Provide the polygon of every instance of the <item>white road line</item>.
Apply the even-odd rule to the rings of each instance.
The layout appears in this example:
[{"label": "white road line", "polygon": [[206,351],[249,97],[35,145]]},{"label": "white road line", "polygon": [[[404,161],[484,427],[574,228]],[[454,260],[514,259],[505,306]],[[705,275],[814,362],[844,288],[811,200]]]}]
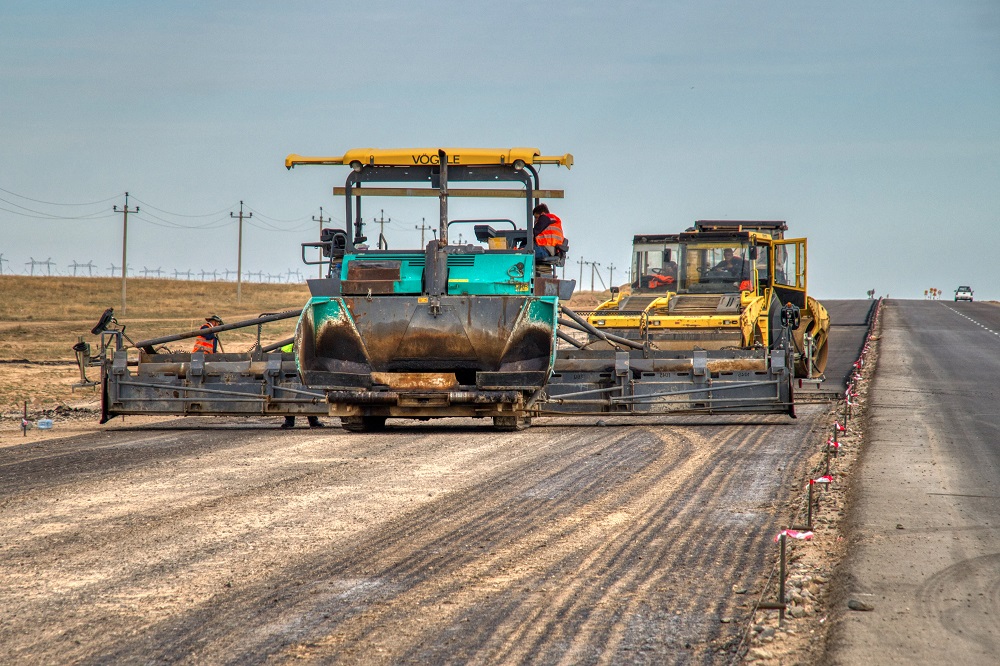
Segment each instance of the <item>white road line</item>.
[{"label": "white road line", "polygon": [[1000,332],[997,331],[979,322],[965,314],[956,310],[953,307],[945,305],[943,302],[942,305],[951,311],[960,316],[979,326],[989,332],[995,335],[1000,335]]}]

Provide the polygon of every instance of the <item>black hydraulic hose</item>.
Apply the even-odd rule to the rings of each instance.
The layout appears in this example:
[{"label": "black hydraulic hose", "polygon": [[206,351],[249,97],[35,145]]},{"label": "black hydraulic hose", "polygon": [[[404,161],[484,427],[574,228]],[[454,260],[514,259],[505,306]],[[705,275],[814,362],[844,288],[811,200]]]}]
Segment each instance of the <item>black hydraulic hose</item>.
[{"label": "black hydraulic hose", "polygon": [[642,343],[604,332],[594,327],[576,313],[564,306],[560,306],[560,311],[570,317],[575,324],[560,318],[559,323],[565,325],[585,331],[609,343],[631,347],[635,349],[645,349]]},{"label": "black hydraulic hose", "polygon": [[579,349],[582,349],[586,347],[586,344],[580,342],[568,335],[562,332],[557,330],[557,334],[558,338],[565,341]]},{"label": "black hydraulic hose", "polygon": [[154,353],[154,346],[189,338],[197,337],[206,333],[216,333],[285,319],[298,317],[303,310],[289,311],[267,315],[248,320],[201,329],[142,341],[135,343],[135,347],[141,348],[147,353]]},{"label": "black hydraulic hose", "polygon": [[289,338],[272,343],[261,348],[261,352],[264,353],[275,351],[289,344],[294,344],[294,337]]}]

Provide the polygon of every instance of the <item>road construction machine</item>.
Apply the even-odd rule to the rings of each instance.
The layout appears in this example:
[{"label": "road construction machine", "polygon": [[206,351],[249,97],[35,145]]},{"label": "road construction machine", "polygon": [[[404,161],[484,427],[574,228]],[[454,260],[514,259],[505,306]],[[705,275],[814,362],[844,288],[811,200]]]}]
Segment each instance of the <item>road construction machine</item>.
[{"label": "road construction machine", "polygon": [[[303,260],[308,247],[318,247],[328,268],[326,279],[308,280],[312,296],[301,313],[295,336],[298,370],[304,386],[325,392],[330,410],[348,430],[380,430],[389,416],[424,419],[452,416],[492,418],[496,429],[513,430],[526,424],[525,410],[537,399],[550,376],[555,358],[559,299],[570,297],[575,282],[556,279],[553,270],[565,262],[566,241],[554,255],[536,259],[531,212],[540,199],[563,197],[562,190],[541,190],[538,167],[546,164],[572,167],[572,155],[544,156],[535,148],[507,149],[356,149],[335,157],[288,156],[285,166],[330,165],[350,167],[345,185],[333,191],[345,199],[345,228],[326,230],[320,242],[303,245]],[[436,235],[423,249],[393,250],[382,234],[373,248],[367,244],[362,219],[362,199],[387,196],[432,197],[439,201],[439,223]],[[449,200],[458,197],[492,197],[513,201],[511,217],[450,219]],[[478,243],[454,243],[456,225],[470,226]],[[458,188],[454,184],[489,183],[492,187]],[[408,187],[381,187],[383,183],[404,184]]]},{"label": "road construction machine", "polygon": [[790,307],[794,327],[790,335],[796,377],[812,379],[821,377],[825,369],[830,321],[825,308],[807,293],[806,264],[807,239],[785,239],[785,221],[731,221],[699,220],[691,229],[676,235],[642,235],[634,237],[632,270],[634,279],[630,287],[617,291],[588,316],[588,322],[598,330],[633,340],[640,340],[659,350],[706,350],[772,348],[780,342],[782,310]]},{"label": "road construction machine", "polygon": [[[630,294],[619,292],[596,313],[577,313],[566,306],[576,282],[557,278],[556,269],[565,264],[567,240],[553,253],[536,259],[531,212],[540,200],[563,198],[563,191],[540,187],[539,170],[542,165],[572,166],[572,155],[545,156],[532,147],[507,149],[356,149],[334,157],[287,156],[285,166],[324,165],[348,168],[344,186],[333,189],[345,202],[343,228],[323,228],[319,240],[302,244],[303,262],[326,268],[321,277],[307,280],[311,296],[303,307],[203,329],[133,342],[108,309],[92,333],[102,336],[100,351],[92,356],[87,342],[78,342],[82,381],[88,364],[102,366],[102,422],[119,415],[333,415],[350,431],[383,430],[388,418],[429,419],[458,416],[490,419],[497,430],[517,430],[530,424],[532,417],[595,414],[630,416],[674,412],[795,414],[792,394],[793,330],[798,309],[791,305],[779,308],[771,302],[804,302],[804,239],[781,245],[766,233],[741,229],[645,237],[637,244],[637,283]],[[433,239],[417,249],[393,249],[383,234],[368,242],[361,203],[373,197],[437,198],[439,223]],[[241,327],[257,327],[257,342],[245,353],[180,352],[176,346],[206,332],[218,333]],[[720,276],[710,264],[724,245],[736,246],[749,263],[747,274]],[[497,199],[488,216],[452,217],[449,201],[471,197]],[[697,311],[699,299],[716,299],[709,325],[683,331],[671,322]],[[260,335],[265,324],[297,317],[295,338],[267,342]],[[701,333],[697,344],[670,338],[670,332]],[[778,270],[791,271],[785,281],[768,278]],[[454,242],[468,229],[474,242]],[[792,259],[776,260],[780,249]]]}]

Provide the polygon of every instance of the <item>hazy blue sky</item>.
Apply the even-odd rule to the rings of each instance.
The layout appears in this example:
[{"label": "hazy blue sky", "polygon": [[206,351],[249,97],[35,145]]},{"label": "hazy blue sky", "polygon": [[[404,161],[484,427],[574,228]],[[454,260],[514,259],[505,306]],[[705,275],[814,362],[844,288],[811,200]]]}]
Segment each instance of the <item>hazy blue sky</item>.
[{"label": "hazy blue sky", "polygon": [[[995,262],[1000,263],[1000,4],[994,0],[883,2],[434,2],[60,2],[3,0],[0,27],[0,248],[6,271],[24,272],[29,258],[52,259],[63,274],[69,263],[94,261],[103,276],[121,258],[121,216],[110,212],[128,190],[142,211],[129,219],[129,263],[135,268],[235,270],[238,201],[255,213],[244,229],[244,271],[315,273],[299,261],[299,243],[315,239],[319,210],[342,220],[343,206],[330,192],[347,177],[342,167],[283,168],[286,153],[338,155],[355,147],[454,146],[535,146],[546,154],[574,153],[574,169],[542,168],[542,186],[566,189],[566,200],[551,202],[572,241],[572,259],[614,263],[623,277],[633,233],[679,231],[699,218],[786,219],[793,234],[809,237],[811,291],[820,298],[863,298],[870,287],[894,297],[919,298],[932,285],[950,294],[958,284],[972,284],[978,298],[1000,299]],[[418,246],[420,218],[435,219],[436,203],[382,199],[366,213],[393,218],[385,231],[393,248]]]}]

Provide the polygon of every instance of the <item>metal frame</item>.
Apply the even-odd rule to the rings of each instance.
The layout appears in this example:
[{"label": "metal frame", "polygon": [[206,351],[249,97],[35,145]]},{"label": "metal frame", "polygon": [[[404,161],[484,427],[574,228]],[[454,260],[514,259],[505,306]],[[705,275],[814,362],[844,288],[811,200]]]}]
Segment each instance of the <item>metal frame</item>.
[{"label": "metal frame", "polygon": [[[449,165],[444,158],[438,165],[392,166],[362,165],[360,171],[351,170],[346,180],[343,190],[335,189],[334,194],[343,194],[345,198],[345,218],[348,229],[354,228],[354,236],[348,235],[347,252],[356,252],[356,245],[365,241],[361,216],[361,196],[416,196],[418,191],[424,196],[439,196],[442,201],[442,218],[439,232],[440,238],[447,242],[447,206],[446,201],[448,196],[463,196],[448,190],[448,182],[516,182],[524,185],[525,190],[473,190],[480,196],[516,196],[496,193],[514,192],[518,198],[524,196],[526,203],[526,228],[531,229],[533,203],[541,195],[562,194],[556,190],[540,191],[538,173],[530,164],[518,169],[511,165]],[[362,188],[362,183],[408,183],[430,183],[430,189],[410,190]],[[528,244],[524,250],[533,252],[533,238],[528,233]],[[464,196],[474,196],[472,192]]]}]

